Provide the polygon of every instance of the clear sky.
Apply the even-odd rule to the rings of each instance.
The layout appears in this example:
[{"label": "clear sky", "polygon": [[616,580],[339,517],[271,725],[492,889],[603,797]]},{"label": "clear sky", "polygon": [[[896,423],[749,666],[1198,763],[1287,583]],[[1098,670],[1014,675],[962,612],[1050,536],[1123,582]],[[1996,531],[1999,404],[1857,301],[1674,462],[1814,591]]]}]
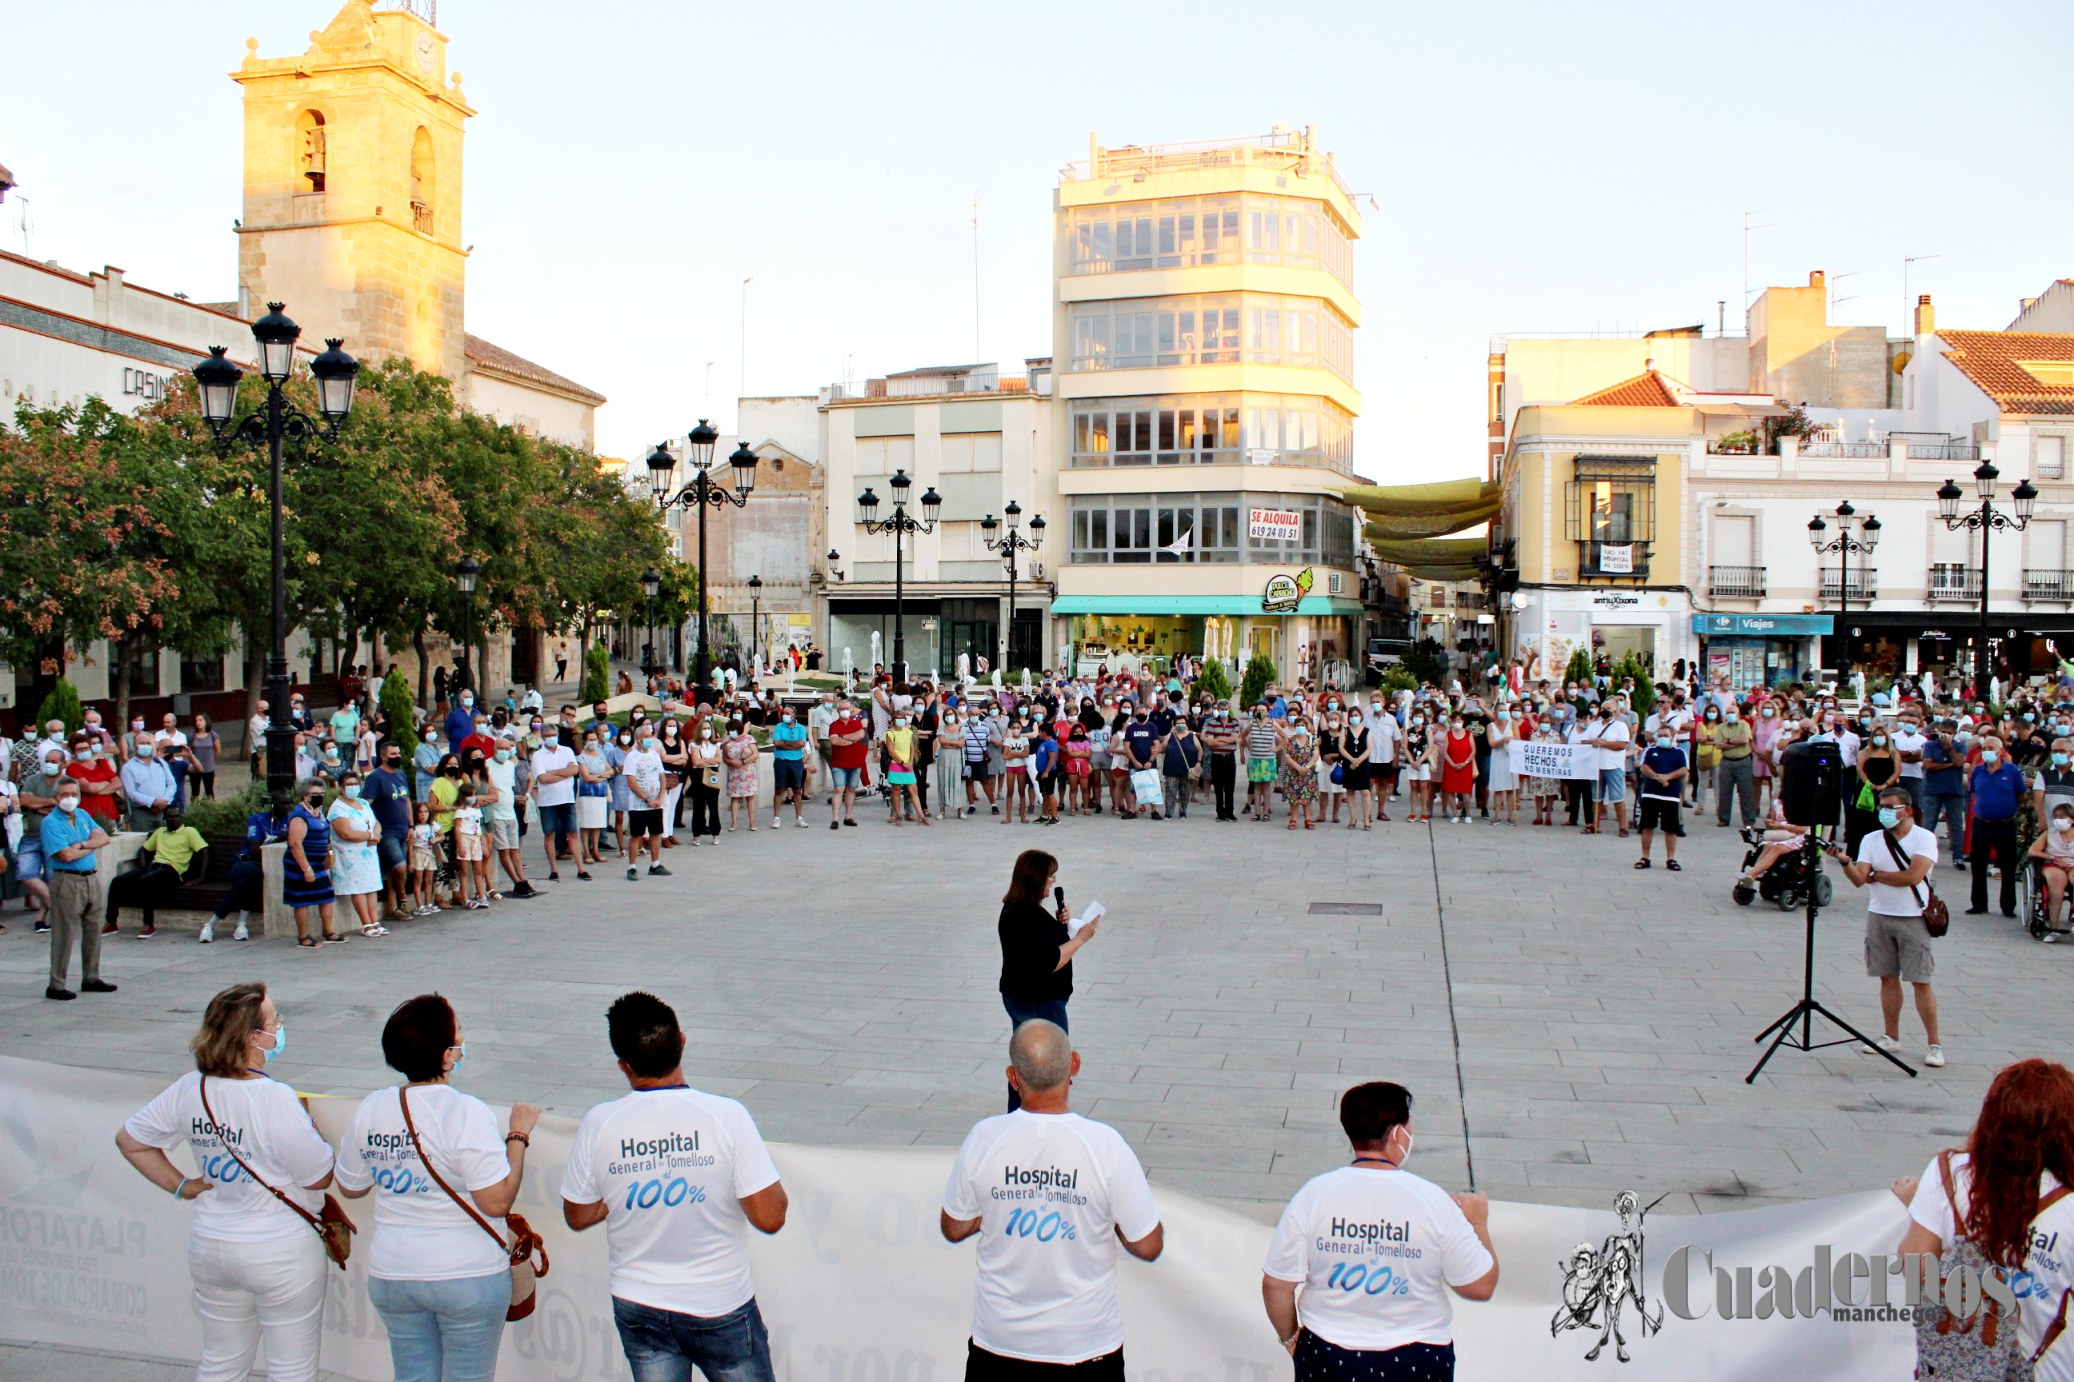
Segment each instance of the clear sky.
[{"label": "clear sky", "polygon": [[[734,4],[664,0],[439,0],[439,19],[472,105],[465,167],[469,329],[606,393],[599,448],[629,458],[709,412],[728,429],[736,394],[808,393],[831,381],[923,365],[1050,354],[1050,196],[1062,165],[1085,157],[1090,130],[1110,144],[1191,141],[1314,124],[1351,186],[1374,196],[1356,252],[1359,471],[1389,481],[1480,473],[1484,446],[1484,358],[1491,333],[1665,327],[1740,318],[1744,212],[1770,226],[1750,236],[1750,284],[1804,283],[1809,268],[1829,269],[1838,321],[1901,325],[1903,256],[1920,254],[1909,288],[1934,293],[1942,325],[1998,328],[2055,277],[2074,275],[2074,126],[2065,117],[2065,58],[2074,51],[2074,4],[2053,0],[1740,3],[1276,3]],[[90,1],[71,4],[0,5],[0,158],[22,185],[0,210],[0,244],[19,252],[25,200],[31,254],[87,270],[114,263],[143,285],[215,300],[236,294],[232,218],[240,214],[240,89],[228,78],[253,34],[267,57],[301,52],[338,0]],[[977,343],[971,214],[980,197]]]}]

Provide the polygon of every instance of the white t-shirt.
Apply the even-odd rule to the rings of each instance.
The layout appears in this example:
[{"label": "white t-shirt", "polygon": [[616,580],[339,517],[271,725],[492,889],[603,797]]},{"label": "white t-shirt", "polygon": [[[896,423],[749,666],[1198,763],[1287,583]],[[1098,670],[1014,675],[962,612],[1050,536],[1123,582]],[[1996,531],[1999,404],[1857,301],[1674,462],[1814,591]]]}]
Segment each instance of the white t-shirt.
[{"label": "white t-shirt", "polygon": [[660,809],[664,766],[660,754],[651,749],[645,752],[637,747],[626,754],[623,768],[630,790],[638,785],[639,791],[631,791],[631,810]]},{"label": "white t-shirt", "polygon": [[193,1236],[223,1241],[268,1242],[314,1234],[311,1226],[246,1174],[224,1149],[224,1138],[265,1181],[314,1214],[321,1208],[322,1194],[303,1187],[322,1180],[331,1167],[331,1151],[289,1085],[268,1078],[246,1079],[211,1078],[208,1087],[209,1104],[219,1122],[212,1124],[204,1113],[200,1095],[201,1075],[190,1072],[179,1079],[129,1119],[124,1128],[139,1141],[169,1152],[183,1144],[191,1150],[196,1170],[212,1187],[191,1202]]},{"label": "white t-shirt", "polygon": [[1439,1345],[1451,1342],[1452,1310],[1447,1288],[1477,1281],[1495,1262],[1449,1193],[1412,1173],[1347,1166],[1314,1177],[1292,1198],[1273,1235],[1263,1270],[1271,1278],[1304,1286],[1298,1300],[1299,1322],[1321,1338],[1343,1349],[1381,1351],[1417,1342]]},{"label": "white t-shirt", "polygon": [[[1921,754],[1929,739],[1920,732],[1911,732],[1905,729],[1897,729],[1892,736],[1892,746],[1901,754]],[[1923,778],[1923,765],[1919,758],[1916,762],[1901,761],[1899,777],[1918,779]]]},{"label": "white t-shirt", "polygon": [[1840,729],[1834,734],[1835,741],[1839,746],[1842,756],[1842,766],[1850,768],[1855,766],[1862,741],[1856,733],[1848,729]]},{"label": "white t-shirt", "polygon": [[[1874,881],[1869,884],[1869,911],[1882,915],[1912,917],[1921,916],[1928,893],[1930,878],[1926,876],[1925,882],[1913,889]],[[1903,868],[1887,846],[1885,832],[1876,829],[1861,840],[1856,859],[1881,871],[1898,872]],[[1933,876],[1937,852],[1937,837],[1930,831],[1916,824],[1904,835],[1896,835],[1902,849],[1912,860],[1927,856],[1932,862]],[[1916,893],[1923,894],[1923,901],[1918,900]]]},{"label": "white t-shirt", "polygon": [[543,773],[569,768],[575,764],[575,753],[559,743],[549,743],[533,753],[531,759],[536,803],[544,807],[573,804],[576,798],[576,777],[572,776],[553,782],[541,781]]},{"label": "white t-shirt", "polygon": [[1394,715],[1385,710],[1377,711],[1373,710],[1365,714],[1365,721],[1371,737],[1370,761],[1374,764],[1391,764],[1395,762],[1397,746],[1403,732]]},{"label": "white t-shirt", "polygon": [[739,1201],[776,1183],[780,1178],[748,1110],[732,1099],[680,1087],[637,1091],[586,1113],[575,1135],[561,1191],[564,1200],[578,1204],[606,1203],[611,1294],[652,1308],[709,1318],[735,1311],[753,1297],[749,1247],[750,1226]]},{"label": "white t-shirt", "polygon": [[[2058,1311],[2063,1292],[2074,1287],[2074,1196],[2067,1196],[2031,1224],[2031,1245],[2020,1272],[2012,1275],[2011,1282],[2019,1301],[2018,1348],[2027,1358]],[[1953,1206],[1944,1189],[1938,1161],[1934,1157],[1921,1176],[1909,1209],[1910,1219],[1937,1234],[1942,1243],[1949,1245],[1957,1232]],[[2074,1352],[2064,1335],[2037,1363],[2038,1382],[2074,1382]],[[1956,1152],[1952,1158],[1954,1192],[1962,1212],[1968,1204],[1970,1179],[1968,1154]],[[2051,1172],[2041,1173],[2039,1189],[2041,1196],[2059,1187]]]},{"label": "white t-shirt", "polygon": [[1618,747],[1598,749],[1597,766],[1601,772],[1623,770],[1627,756],[1626,747],[1632,741],[1629,728],[1620,717],[1611,717],[1603,721],[1593,721],[1586,737],[1618,742]]},{"label": "white t-shirt", "polygon": [[494,756],[485,763],[485,771],[497,794],[496,800],[487,803],[480,808],[484,820],[513,822],[517,819],[515,802],[517,765],[515,760],[499,762]]},{"label": "white t-shirt", "polygon": [[1071,1114],[1036,1114],[1022,1110],[982,1120],[959,1149],[944,1195],[943,1209],[955,1220],[980,1219],[977,1297],[971,1338],[981,1347],[1003,1357],[1050,1363],[1077,1363],[1116,1351],[1123,1346],[1123,1327],[1115,1279],[1116,1229],[1135,1242],[1159,1226],[1158,1210],[1139,1162],[1120,1134],[1106,1125]]},{"label": "white t-shirt", "polygon": [[[446,1280],[485,1276],[509,1269],[509,1256],[426,1172],[406,1129],[399,1102],[399,1087],[391,1086],[366,1095],[340,1142],[336,1168],[338,1184],[353,1191],[375,1187],[374,1228],[368,1258],[370,1276],[394,1280]],[[502,1182],[511,1172],[502,1135],[487,1104],[443,1084],[413,1087],[409,1097],[412,1118],[427,1157],[456,1193],[470,1194]],[[504,1235],[503,1220],[484,1215]]]}]

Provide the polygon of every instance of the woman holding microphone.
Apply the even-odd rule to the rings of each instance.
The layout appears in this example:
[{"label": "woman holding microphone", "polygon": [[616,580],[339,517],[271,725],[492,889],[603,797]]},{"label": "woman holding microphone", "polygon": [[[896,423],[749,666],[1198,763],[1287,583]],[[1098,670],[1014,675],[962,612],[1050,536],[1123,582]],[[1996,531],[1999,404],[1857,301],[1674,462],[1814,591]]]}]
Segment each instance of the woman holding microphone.
[{"label": "woman holding microphone", "polygon": [[[197,1382],[244,1382],[264,1340],[267,1376],[275,1382],[310,1382],[317,1376],[327,1263],[323,1240],[311,1221],[323,1207],[322,1191],[332,1181],[332,1154],[291,1087],[267,1077],[265,1066],[286,1049],[286,1026],[263,984],[245,982],[214,995],[191,1045],[197,1071],[181,1078],[131,1118],[115,1136],[123,1156],[152,1184],[194,1207],[188,1259],[203,1343]],[[186,1145],[201,1174],[185,1177],[166,1155],[170,1149]]]},{"label": "woman holding microphone", "polygon": [[[1046,851],[1025,849],[1016,860],[997,926],[1002,952],[1002,967],[999,987],[1013,1030],[1029,1020],[1042,1018],[1068,1030],[1067,1005],[1072,993],[1072,959],[1097,934],[1095,919],[1069,936],[1069,913],[1057,884],[1057,859]],[[1008,1092],[1008,1111],[1015,1112],[1021,1103],[1012,1085]]]}]

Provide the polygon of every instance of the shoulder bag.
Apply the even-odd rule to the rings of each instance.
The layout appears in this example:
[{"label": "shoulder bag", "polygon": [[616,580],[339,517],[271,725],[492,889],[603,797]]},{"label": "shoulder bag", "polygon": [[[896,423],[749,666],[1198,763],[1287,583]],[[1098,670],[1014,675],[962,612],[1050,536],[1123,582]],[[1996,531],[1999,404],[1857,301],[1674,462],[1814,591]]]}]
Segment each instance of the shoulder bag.
[{"label": "shoulder bag", "polygon": [[425,1154],[408,1107],[406,1089],[399,1087],[399,1102],[409,1136],[423,1166],[441,1190],[508,1254],[511,1278],[511,1300],[506,1317],[507,1323],[525,1319],[533,1313],[537,1303],[536,1280],[549,1274],[550,1263],[542,1239],[521,1216],[514,1213],[505,1216],[512,1237],[508,1244],[468,1199],[457,1193],[444,1180]]},{"label": "shoulder bag", "polygon": [[352,1236],[357,1230],[337,1199],[331,1193],[325,1192],[321,1215],[315,1215],[259,1176],[231,1145],[228,1137],[222,1135],[220,1123],[214,1117],[206,1091],[206,1075],[198,1078],[200,1096],[208,1122],[219,1130],[219,1139],[225,1151],[252,1180],[309,1224],[323,1243],[327,1255],[341,1270],[345,1270],[352,1246]]},{"label": "shoulder bag", "polygon": [[[1941,938],[1947,934],[1949,925],[1949,908],[1926,881],[1924,886],[1911,885],[1911,892],[1923,908],[1922,917],[1931,938]],[[1881,833],[1892,856],[1903,871],[1909,867],[1913,859],[1899,844],[1891,830],[1883,829]],[[1929,895],[1925,899],[1925,889]]]},{"label": "shoulder bag", "polygon": [[[2032,1379],[2040,1360],[2065,1331],[2072,1289],[2062,1291],[2056,1314],[2042,1331],[2038,1345],[2025,1356],[2013,1331],[2003,1332],[2003,1316],[1984,1298],[1974,1316],[1961,1320],[1944,1307],[1922,1310],[1915,1322],[1919,1375]],[[1937,1162],[1942,1187],[1953,1215],[1954,1240],[1943,1247],[1941,1258],[1948,1272],[1956,1264],[1984,1275],[1992,1273],[2007,1280],[2006,1270],[1987,1260],[1965,1235],[1964,1217],[1957,1204],[1951,1149],[1940,1153]],[[2031,1218],[2032,1223],[2071,1193],[2064,1184],[2039,1198]]]}]

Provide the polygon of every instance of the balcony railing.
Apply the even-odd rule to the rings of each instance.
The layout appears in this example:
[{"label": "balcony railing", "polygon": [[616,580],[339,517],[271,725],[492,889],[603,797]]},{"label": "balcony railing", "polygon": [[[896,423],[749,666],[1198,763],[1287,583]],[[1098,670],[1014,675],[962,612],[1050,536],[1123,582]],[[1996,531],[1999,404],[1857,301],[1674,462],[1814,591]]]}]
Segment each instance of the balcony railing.
[{"label": "balcony railing", "polygon": [[1839,573],[1825,570],[1821,573],[1820,588],[1821,599],[1825,602],[1844,600],[1855,601],[1870,601],[1877,597],[1878,589],[1877,570],[1855,567],[1849,572],[1849,588],[1847,592],[1843,589]]},{"label": "balcony railing", "polygon": [[1859,441],[1807,441],[1800,444],[1799,453],[1802,457],[1817,458],[1847,458],[1886,459],[1890,453],[1886,442]]},{"label": "balcony railing", "polygon": [[835,383],[828,386],[828,401],[865,400],[999,394],[1024,394],[1030,391],[1027,376],[1000,377],[996,371],[976,371],[969,374],[909,376],[870,379],[855,383]]},{"label": "balcony railing", "polygon": [[430,235],[434,233],[434,212],[430,205],[423,201],[413,199],[410,204],[412,217],[413,229],[419,233]]},{"label": "balcony railing", "polygon": [[1930,567],[1928,574],[1928,597],[1931,602],[1978,602],[1981,594],[1981,572],[1976,568],[1964,568],[1948,565]]},{"label": "balcony railing", "polygon": [[1762,599],[1766,593],[1766,569],[1758,566],[1730,566],[1716,565],[1709,568],[1709,593],[1717,598]]},{"label": "balcony railing", "polygon": [[2025,601],[2074,602],[2074,570],[2028,569],[2024,571],[2024,597]]},{"label": "balcony railing", "polygon": [[1264,136],[1099,149],[1093,162],[1075,162],[1063,170],[1067,179],[1082,180],[1097,177],[1133,177],[1143,174],[1262,164],[1282,172],[1293,171],[1300,177],[1313,173],[1326,174],[1349,200],[1355,195],[1336,169],[1332,156],[1315,150],[1308,131],[1279,130]]},{"label": "balcony railing", "polygon": [[1957,442],[1924,442],[1910,441],[1906,443],[1908,459],[1931,459],[1976,461],[1980,459],[1980,448],[1977,444]]}]

